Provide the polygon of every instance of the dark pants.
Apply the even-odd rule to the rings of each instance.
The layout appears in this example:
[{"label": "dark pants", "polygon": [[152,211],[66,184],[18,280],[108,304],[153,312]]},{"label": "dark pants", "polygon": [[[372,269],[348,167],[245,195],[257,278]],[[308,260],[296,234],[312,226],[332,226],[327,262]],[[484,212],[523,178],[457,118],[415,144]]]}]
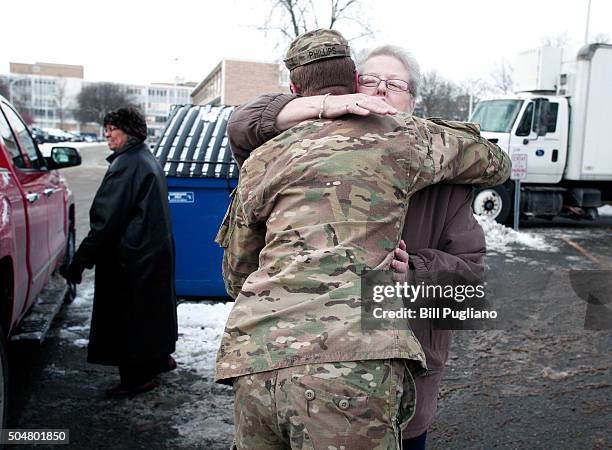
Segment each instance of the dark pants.
[{"label": "dark pants", "polygon": [[426,446],[426,442],[427,432],[424,433],[416,437],[408,439],[403,439],[402,444],[403,450],[425,450]]},{"label": "dark pants", "polygon": [[122,385],[126,387],[136,387],[151,381],[154,377],[167,369],[170,357],[170,355],[164,355],[164,356],[136,364],[123,364],[119,366],[119,372]]}]

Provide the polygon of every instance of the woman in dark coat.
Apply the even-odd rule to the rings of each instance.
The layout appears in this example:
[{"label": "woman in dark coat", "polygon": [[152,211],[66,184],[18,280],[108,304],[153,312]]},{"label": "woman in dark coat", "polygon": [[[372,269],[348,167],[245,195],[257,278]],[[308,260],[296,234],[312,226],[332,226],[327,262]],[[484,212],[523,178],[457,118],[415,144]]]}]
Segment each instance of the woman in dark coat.
[{"label": "woman in dark coat", "polygon": [[94,299],[88,353],[88,363],[119,366],[121,383],[108,390],[107,394],[114,396],[132,395],[155,388],[155,375],[176,368],[176,363],[170,355],[174,352],[177,338],[177,322],[174,277],[174,250],[166,180],[161,167],[144,142],[147,132],[145,119],[135,108],[121,108],[106,115],[104,119],[105,135],[112,153],[107,159],[110,165],[96,194],[90,210],[90,231],[82,242],[66,275],[71,281],[80,282],[83,269],[96,266]]}]

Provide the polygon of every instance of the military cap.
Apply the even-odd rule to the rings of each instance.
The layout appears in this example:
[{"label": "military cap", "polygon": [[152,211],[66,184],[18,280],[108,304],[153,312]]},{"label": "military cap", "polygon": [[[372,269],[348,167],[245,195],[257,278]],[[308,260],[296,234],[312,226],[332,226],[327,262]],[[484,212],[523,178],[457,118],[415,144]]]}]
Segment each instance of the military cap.
[{"label": "military cap", "polygon": [[320,29],[307,32],[297,37],[291,44],[284,60],[286,66],[290,71],[299,66],[305,65],[321,59],[339,57],[350,57],[350,48],[347,41],[339,32],[329,29]]}]

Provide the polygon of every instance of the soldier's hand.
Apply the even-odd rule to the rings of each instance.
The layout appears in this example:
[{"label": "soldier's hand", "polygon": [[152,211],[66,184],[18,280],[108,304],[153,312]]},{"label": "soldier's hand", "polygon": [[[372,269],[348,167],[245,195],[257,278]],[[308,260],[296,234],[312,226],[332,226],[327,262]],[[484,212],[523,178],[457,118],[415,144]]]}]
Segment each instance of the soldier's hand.
[{"label": "soldier's hand", "polygon": [[398,111],[384,100],[384,98],[371,96],[364,94],[348,94],[344,95],[331,95],[327,97],[324,107],[323,117],[328,118],[336,118],[348,114],[354,114],[364,116],[374,113],[381,115],[396,114]]},{"label": "soldier's hand", "polygon": [[405,241],[401,240],[398,248],[394,249],[394,259],[391,263],[391,268],[393,271],[392,277],[394,281],[399,282],[403,282],[407,280],[408,266],[409,259],[409,255],[406,250],[406,246]]}]

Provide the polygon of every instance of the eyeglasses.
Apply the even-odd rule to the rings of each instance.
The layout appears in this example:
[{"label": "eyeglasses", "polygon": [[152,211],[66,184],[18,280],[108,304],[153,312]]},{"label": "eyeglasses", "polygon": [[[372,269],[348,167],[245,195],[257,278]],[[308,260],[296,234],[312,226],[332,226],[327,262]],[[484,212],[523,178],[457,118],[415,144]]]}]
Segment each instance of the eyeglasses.
[{"label": "eyeglasses", "polygon": [[108,127],[103,129],[104,134],[109,134],[116,130],[120,129],[119,128],[112,126],[113,127]]},{"label": "eyeglasses", "polygon": [[360,85],[367,87],[374,88],[379,86],[380,82],[384,82],[387,89],[398,92],[405,92],[409,90],[409,84],[405,80],[397,79],[392,79],[386,80],[374,75],[369,75],[360,75],[358,79]]}]

